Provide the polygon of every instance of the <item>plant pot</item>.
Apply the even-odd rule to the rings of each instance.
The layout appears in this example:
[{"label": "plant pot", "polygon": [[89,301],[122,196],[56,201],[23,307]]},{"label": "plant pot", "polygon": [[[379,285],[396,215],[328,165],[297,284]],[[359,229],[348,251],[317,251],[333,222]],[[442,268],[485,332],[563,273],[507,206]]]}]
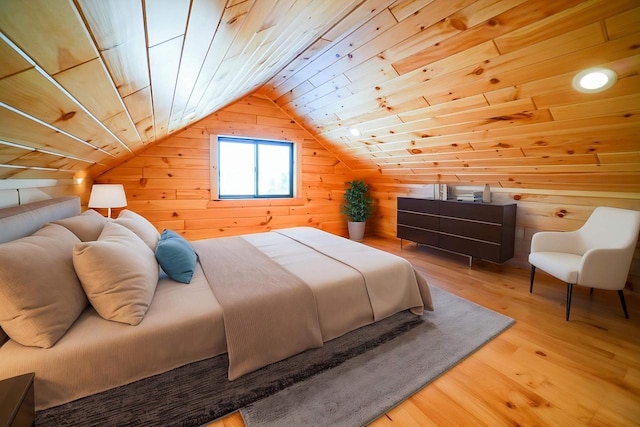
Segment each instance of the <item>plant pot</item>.
[{"label": "plant pot", "polygon": [[363,240],[365,230],[365,226],[366,222],[348,222],[348,226],[349,236],[350,240],[358,241],[359,242]]}]

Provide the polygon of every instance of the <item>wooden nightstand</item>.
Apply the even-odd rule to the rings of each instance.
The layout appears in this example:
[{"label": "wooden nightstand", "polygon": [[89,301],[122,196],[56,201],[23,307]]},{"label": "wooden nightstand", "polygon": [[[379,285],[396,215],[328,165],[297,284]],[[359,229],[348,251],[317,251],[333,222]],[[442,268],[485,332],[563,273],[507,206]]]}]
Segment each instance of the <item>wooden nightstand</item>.
[{"label": "wooden nightstand", "polygon": [[0,427],[25,427],[32,426],[35,414],[34,385],[35,373],[29,373],[0,381]]}]

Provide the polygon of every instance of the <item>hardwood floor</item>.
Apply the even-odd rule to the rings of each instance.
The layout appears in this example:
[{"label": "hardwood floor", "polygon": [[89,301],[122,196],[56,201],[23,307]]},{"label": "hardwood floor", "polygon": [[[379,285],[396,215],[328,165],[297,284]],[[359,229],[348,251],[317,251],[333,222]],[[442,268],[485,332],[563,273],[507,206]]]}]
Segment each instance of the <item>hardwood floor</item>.
[{"label": "hardwood floor", "polygon": [[[588,288],[574,287],[571,321],[565,322],[566,285],[541,271],[537,271],[533,294],[529,293],[529,270],[476,261],[470,269],[467,258],[411,244],[401,250],[397,240],[369,237],[364,243],[405,257],[426,277],[430,284],[516,319],[516,324],[439,378],[373,423],[372,427],[479,425],[500,426],[640,426],[640,294],[625,291],[630,319],[625,318],[616,292],[597,291],[590,297]],[[245,426],[238,413],[211,424],[216,427],[234,427]]]}]

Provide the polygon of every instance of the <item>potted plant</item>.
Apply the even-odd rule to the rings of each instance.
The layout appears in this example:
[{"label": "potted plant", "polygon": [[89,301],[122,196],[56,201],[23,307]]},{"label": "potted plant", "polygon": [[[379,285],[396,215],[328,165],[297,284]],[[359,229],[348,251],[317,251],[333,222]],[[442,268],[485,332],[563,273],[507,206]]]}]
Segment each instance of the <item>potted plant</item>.
[{"label": "potted plant", "polygon": [[344,197],[345,202],[341,209],[341,213],[347,216],[348,220],[348,224],[349,236],[351,240],[362,241],[364,234],[366,221],[371,215],[373,211],[373,200],[368,193],[369,188],[365,182],[361,180],[354,180],[349,182]]}]

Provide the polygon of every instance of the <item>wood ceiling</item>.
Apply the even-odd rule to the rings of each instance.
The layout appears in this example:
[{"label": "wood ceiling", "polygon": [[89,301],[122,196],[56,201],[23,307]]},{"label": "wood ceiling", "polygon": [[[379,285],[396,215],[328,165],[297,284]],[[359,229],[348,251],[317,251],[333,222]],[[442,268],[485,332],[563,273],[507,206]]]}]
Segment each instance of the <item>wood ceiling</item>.
[{"label": "wood ceiling", "polygon": [[[352,169],[404,183],[484,183],[512,187],[640,192],[640,3],[636,0],[349,0],[1,0],[0,9],[0,178],[67,178],[99,174],[129,158],[149,144],[170,135],[252,92],[269,97]],[[605,93],[583,94],[572,89],[571,80],[579,70],[603,65],[617,72],[619,81]],[[362,135],[353,137],[349,129],[357,128]]]}]

